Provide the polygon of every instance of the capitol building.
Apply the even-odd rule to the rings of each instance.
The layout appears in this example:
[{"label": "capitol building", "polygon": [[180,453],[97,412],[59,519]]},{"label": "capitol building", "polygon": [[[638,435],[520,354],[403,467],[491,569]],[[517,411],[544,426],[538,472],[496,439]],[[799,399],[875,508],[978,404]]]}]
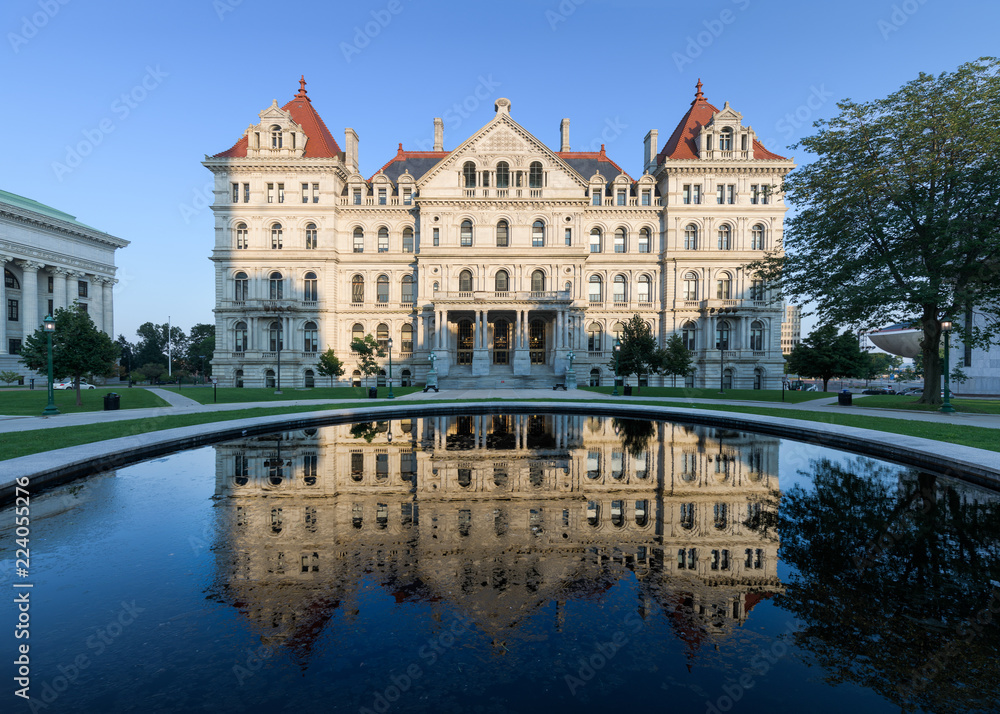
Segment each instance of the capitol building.
[{"label": "capitol building", "polygon": [[545,387],[564,382],[571,367],[580,384],[610,384],[615,377],[608,365],[617,333],[634,314],[646,319],[660,345],[677,333],[694,353],[688,387],[778,388],[782,374],[781,301],[744,266],[781,247],[785,205],[779,186],[794,162],[766,150],[742,115],[726,103],[720,110],[705,98],[700,80],[693,101],[661,149],[656,128],[645,136],[642,174],[634,178],[605,153],[572,151],[568,118],[559,123],[559,147],[552,149],[516,121],[510,99],[496,99],[494,119],[452,149],[446,151],[442,119],[435,119],[432,151],[399,150],[369,179],[359,172],[358,133],[347,127],[339,144],[314,107],[303,80],[290,103],[266,107],[231,148],[203,161],[215,178],[216,351],[212,368],[222,386],[273,387],[279,372],[284,387],[316,386],[318,355],[331,347],[348,367],[344,380],[360,383],[350,343],[370,333],[385,346],[392,338],[395,383],[423,384],[433,366],[441,387]]}]

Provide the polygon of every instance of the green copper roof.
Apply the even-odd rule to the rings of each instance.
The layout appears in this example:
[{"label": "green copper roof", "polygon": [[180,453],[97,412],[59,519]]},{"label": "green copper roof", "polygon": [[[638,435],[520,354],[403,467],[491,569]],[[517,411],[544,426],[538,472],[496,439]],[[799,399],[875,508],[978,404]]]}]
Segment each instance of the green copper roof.
[{"label": "green copper roof", "polygon": [[47,216],[56,219],[72,223],[90,230],[97,230],[92,227],[77,221],[75,217],[71,215],[31,199],[1,190],[0,191],[0,202]]}]

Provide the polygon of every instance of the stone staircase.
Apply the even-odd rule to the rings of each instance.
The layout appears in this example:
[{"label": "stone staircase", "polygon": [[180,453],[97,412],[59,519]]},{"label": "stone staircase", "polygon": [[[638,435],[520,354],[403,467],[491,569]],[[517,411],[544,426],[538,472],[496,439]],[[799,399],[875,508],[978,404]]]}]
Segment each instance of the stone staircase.
[{"label": "stone staircase", "polygon": [[470,367],[452,365],[448,377],[439,378],[439,389],[444,390],[494,389],[546,389],[551,391],[554,384],[563,382],[562,376],[557,378],[550,367],[534,366],[533,374],[524,376],[514,375],[512,367],[493,365],[490,374],[485,376],[472,376]]}]

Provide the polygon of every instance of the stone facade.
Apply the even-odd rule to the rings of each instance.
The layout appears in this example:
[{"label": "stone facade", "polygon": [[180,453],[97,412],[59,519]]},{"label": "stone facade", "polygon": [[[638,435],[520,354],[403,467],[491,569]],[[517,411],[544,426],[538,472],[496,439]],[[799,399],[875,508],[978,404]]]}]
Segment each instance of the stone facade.
[{"label": "stone facade", "polygon": [[696,370],[687,383],[698,387],[723,383],[735,387],[778,387],[782,372],[781,336],[782,306],[743,266],[780,247],[785,206],[777,187],[793,163],[766,150],[728,102],[720,111],[700,91],[661,152],[657,152],[657,131],[647,134],[643,175],[635,180],[602,151],[571,152],[568,120],[561,121],[560,151],[553,151],[512,118],[510,100],[497,99],[495,118],[452,150],[444,151],[443,122],[436,120],[433,151],[403,150],[367,180],[358,172],[358,135],[348,127],[342,150],[313,107],[303,80],[298,94],[282,108],[273,102],[232,148],[203,161],[215,176],[216,351],[213,368],[222,385],[268,386],[276,381],[281,346],[281,384],[292,387],[315,385],[318,355],[329,347],[348,365],[348,380],[356,362],[349,348],[353,336],[372,334],[385,345],[392,338],[394,378],[423,384],[433,366],[442,387],[548,386],[563,382],[610,384],[613,377],[608,365],[619,325],[639,313],[662,345],[671,333],[681,333],[694,352]]},{"label": "stone facade", "polygon": [[27,198],[0,190],[0,263],[3,267],[4,280],[0,284],[0,304],[6,312],[0,322],[0,370],[12,370],[29,377],[35,375],[21,364],[16,354],[26,338],[36,330],[46,315],[74,304],[83,306],[98,327],[114,339],[114,322],[113,287],[116,282],[115,250],[127,246],[129,242],[94,229],[79,222],[72,216]]},{"label": "stone facade", "polygon": [[784,311],[784,317],[781,328],[782,332],[781,337],[781,347],[783,355],[788,355],[801,340],[801,307],[791,304],[786,304]]}]

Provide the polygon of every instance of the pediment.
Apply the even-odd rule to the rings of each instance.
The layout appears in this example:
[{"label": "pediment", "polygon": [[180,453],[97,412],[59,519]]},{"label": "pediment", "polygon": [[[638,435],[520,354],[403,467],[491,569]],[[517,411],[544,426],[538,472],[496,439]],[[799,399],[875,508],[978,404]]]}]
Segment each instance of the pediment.
[{"label": "pediment", "polygon": [[715,125],[724,123],[731,125],[740,126],[742,121],[742,114],[733,109],[727,101],[723,108],[714,114],[711,123]]}]

